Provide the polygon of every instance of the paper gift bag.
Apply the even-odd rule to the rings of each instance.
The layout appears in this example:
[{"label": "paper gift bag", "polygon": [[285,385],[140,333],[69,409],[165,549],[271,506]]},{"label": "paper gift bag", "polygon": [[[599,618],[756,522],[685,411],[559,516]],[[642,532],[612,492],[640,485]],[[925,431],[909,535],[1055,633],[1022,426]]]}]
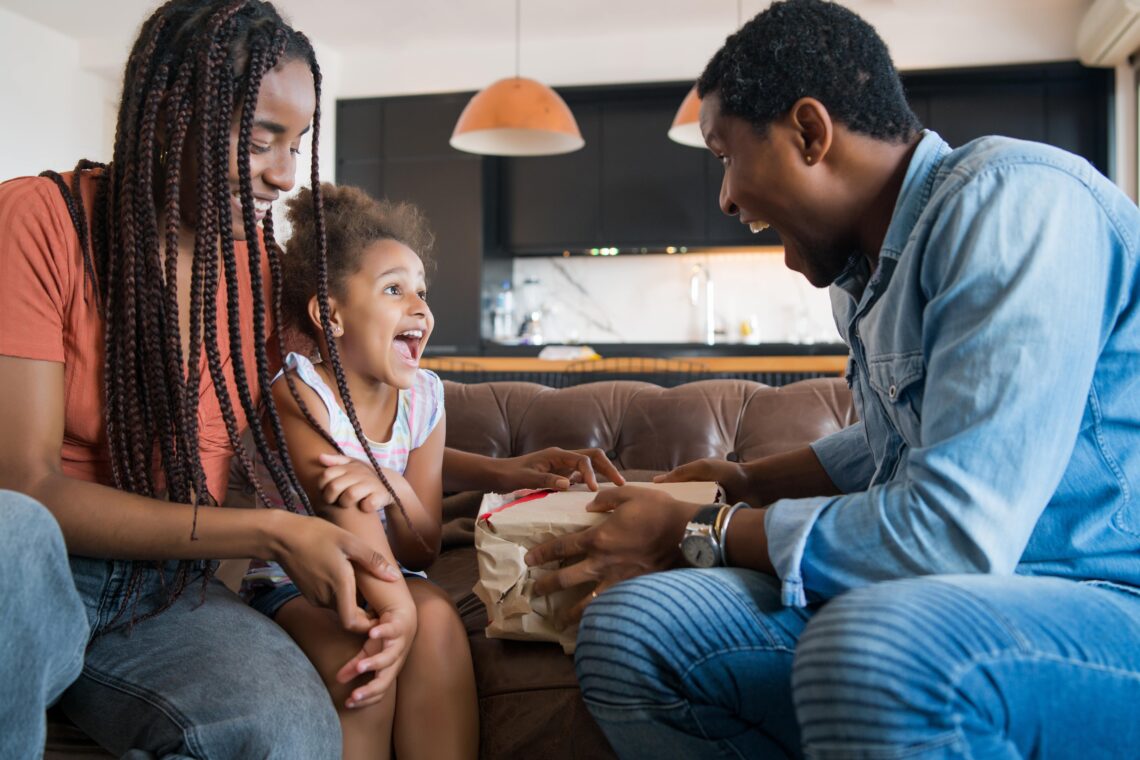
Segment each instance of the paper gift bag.
[{"label": "paper gift bag", "polygon": [[[504,494],[488,494],[483,498],[475,528],[475,545],[478,559],[479,579],[473,590],[487,608],[489,622],[486,632],[487,638],[552,641],[561,644],[567,654],[574,652],[578,624],[565,621],[566,613],[592,590],[589,584],[556,592],[546,597],[536,597],[532,591],[535,580],[581,558],[575,558],[531,568],[526,565],[523,558],[530,548],[559,535],[589,528],[608,518],[608,513],[588,513],[584,507],[596,496],[583,485],[576,485],[567,491],[525,490]],[[666,492],[679,500],[697,503],[710,503],[718,500],[720,488],[713,482],[686,482],[682,483],[636,483],[632,485]],[[602,483],[601,489],[614,486]]]}]

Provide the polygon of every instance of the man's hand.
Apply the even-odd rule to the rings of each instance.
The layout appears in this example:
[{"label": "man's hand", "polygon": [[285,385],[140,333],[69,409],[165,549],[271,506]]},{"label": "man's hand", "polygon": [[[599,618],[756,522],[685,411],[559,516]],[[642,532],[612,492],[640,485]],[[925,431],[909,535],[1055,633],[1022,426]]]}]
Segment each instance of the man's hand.
[{"label": "man's hand", "polygon": [[[682,560],[679,546],[686,524],[701,506],[680,501],[662,492],[633,486],[603,490],[587,507],[590,512],[612,511],[610,518],[590,529],[557,537],[532,548],[525,557],[527,564],[533,566],[585,557],[576,563],[548,573],[536,581],[533,592],[541,596],[592,581],[599,593],[620,581],[677,566]],[[588,597],[568,614],[568,620],[577,620],[592,597]]]},{"label": "man's hand", "polygon": [[751,483],[745,470],[741,464],[713,458],[706,458],[684,464],[667,473],[653,477],[655,483],[694,481],[710,481],[718,483],[725,491],[726,501],[730,503],[741,501],[752,503],[755,496],[752,492]]},{"label": "man's hand", "polygon": [[548,488],[556,490],[566,490],[572,483],[583,482],[593,491],[598,490],[597,473],[618,485],[624,484],[625,480],[601,449],[595,448],[572,451],[554,447],[512,458],[495,460],[498,470],[498,490],[505,492],[523,488]]}]

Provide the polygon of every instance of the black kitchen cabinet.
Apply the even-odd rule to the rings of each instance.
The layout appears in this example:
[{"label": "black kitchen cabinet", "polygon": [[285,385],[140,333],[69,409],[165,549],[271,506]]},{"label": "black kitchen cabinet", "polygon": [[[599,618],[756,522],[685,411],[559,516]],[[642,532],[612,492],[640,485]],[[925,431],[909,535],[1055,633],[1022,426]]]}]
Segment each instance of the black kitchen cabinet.
[{"label": "black kitchen cabinet", "polygon": [[958,147],[979,136],[999,135],[1051,144],[1086,158],[1101,172],[1107,174],[1110,106],[1114,81],[1112,70],[1087,68],[1073,62],[993,67],[965,70],[912,72],[901,75],[908,99],[923,125],[935,131],[953,147]]},{"label": "black kitchen cabinet", "polygon": [[514,254],[551,254],[600,247],[649,247],[659,250],[668,245],[696,245],[704,240],[704,212],[702,200],[707,191],[702,153],[670,141],[664,133],[689,85],[672,84],[631,87],[574,89],[563,93],[587,144],[582,150],[559,156],[498,159],[502,180],[498,195],[503,233],[502,246]]},{"label": "black kitchen cabinet", "polygon": [[[659,251],[670,245],[693,247],[778,245],[780,241],[772,229],[757,235],[718,208],[723,169],[710,153],[670,142],[665,133],[690,83],[672,83],[560,89],[578,122],[587,145],[577,152],[552,157],[482,158],[452,150],[446,141],[470,93],[341,101],[338,105],[338,181],[356,183],[374,194],[416,201],[424,208],[436,231],[439,272],[433,287],[434,306],[440,314],[439,349],[463,350],[478,344],[481,299],[508,275],[511,255],[578,253],[596,247]],[[1051,143],[1085,157],[1101,171],[1107,173],[1113,72],[1068,62],[978,69],[903,73],[906,94],[921,122],[956,147],[984,134],[999,134]]]},{"label": "black kitchen cabinet", "polygon": [[[507,246],[512,249],[555,253],[570,248],[578,250],[600,245],[600,208],[597,200],[601,185],[601,110],[599,104],[579,104],[572,108],[586,145],[577,152],[553,156],[527,157],[501,161],[500,212],[504,212],[500,220]],[[550,247],[551,241],[558,241],[562,248]]]},{"label": "black kitchen cabinet", "polygon": [[424,212],[435,237],[429,265],[429,301],[437,323],[427,351],[432,354],[477,354],[480,348],[483,292],[490,292],[491,284],[509,275],[509,260],[484,253],[488,246],[485,236],[497,231],[497,224],[489,224],[486,215],[495,204],[486,202],[485,184],[496,176],[494,171],[485,171],[483,158],[453,150],[448,143],[451,131],[470,95],[451,95],[342,101],[338,102],[336,182],[360,186],[375,197],[414,203]]},{"label": "black kitchen cabinet", "polygon": [[623,248],[645,246],[660,250],[667,245],[699,245],[704,243],[706,185],[704,152],[670,141],[666,133],[685,91],[682,87],[680,97],[626,98],[605,102],[602,107],[600,191],[595,198],[599,208],[601,244]]},{"label": "black kitchen cabinet", "polygon": [[[774,229],[755,234],[720,210],[719,199],[723,170],[711,153],[672,143],[665,134],[689,85],[682,83],[637,86],[574,88],[559,90],[577,115],[598,133],[599,149],[593,151],[589,136],[584,150],[554,159],[499,159],[505,182],[497,195],[506,234],[501,244],[514,255],[553,253],[616,245],[624,252],[644,248],[657,252],[669,245],[696,247],[780,245]],[[1102,172],[1107,172],[1109,107],[1113,72],[1067,62],[948,71],[914,72],[903,75],[908,98],[923,125],[936,131],[954,148],[983,135],[996,134],[1053,144],[1085,157]],[[583,235],[596,223],[593,237]],[[588,191],[596,180],[598,192]]]}]

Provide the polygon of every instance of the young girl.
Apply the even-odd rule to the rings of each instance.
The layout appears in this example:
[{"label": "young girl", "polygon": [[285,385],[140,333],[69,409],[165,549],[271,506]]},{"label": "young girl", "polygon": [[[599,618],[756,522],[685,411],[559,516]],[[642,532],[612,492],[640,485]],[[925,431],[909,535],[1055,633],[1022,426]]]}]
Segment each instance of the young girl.
[{"label": "young girl", "polygon": [[[369,637],[345,630],[334,612],[307,601],[278,564],[254,561],[243,584],[251,604],[273,618],[294,638],[317,668],[336,704],[343,731],[345,757],[384,757],[392,747],[401,759],[473,756],[477,748],[477,702],[466,633],[447,595],[415,570],[428,566],[438,552],[441,524],[442,463],[445,433],[442,384],[435,374],[417,367],[435,321],[426,301],[424,266],[419,256],[431,243],[416,208],[376,201],[354,187],[319,186],[325,216],[328,250],[323,250],[309,189],[288,203],[293,232],[284,260],[283,322],[313,341],[323,360],[314,362],[299,353],[289,353],[271,391],[279,410],[289,458],[316,512],[365,539],[387,560],[404,568],[404,579],[391,583],[357,572],[358,587],[380,624]],[[320,267],[327,266],[328,293],[319,292]],[[285,507],[279,494],[268,492],[270,506]]]}]

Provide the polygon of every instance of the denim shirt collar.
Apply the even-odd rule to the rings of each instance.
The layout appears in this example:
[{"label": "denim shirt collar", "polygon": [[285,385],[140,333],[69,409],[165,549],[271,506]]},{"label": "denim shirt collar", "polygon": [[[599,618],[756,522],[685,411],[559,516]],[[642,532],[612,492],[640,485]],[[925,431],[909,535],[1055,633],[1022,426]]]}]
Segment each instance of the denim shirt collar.
[{"label": "denim shirt collar", "polygon": [[898,195],[892,217],[879,254],[879,265],[873,274],[869,271],[866,259],[857,255],[836,280],[834,285],[844,290],[857,302],[866,300],[882,288],[866,286],[884,284],[888,281],[917,221],[929,201],[942,160],[951,152],[950,146],[933,130],[924,130],[922,138],[914,150]]}]

